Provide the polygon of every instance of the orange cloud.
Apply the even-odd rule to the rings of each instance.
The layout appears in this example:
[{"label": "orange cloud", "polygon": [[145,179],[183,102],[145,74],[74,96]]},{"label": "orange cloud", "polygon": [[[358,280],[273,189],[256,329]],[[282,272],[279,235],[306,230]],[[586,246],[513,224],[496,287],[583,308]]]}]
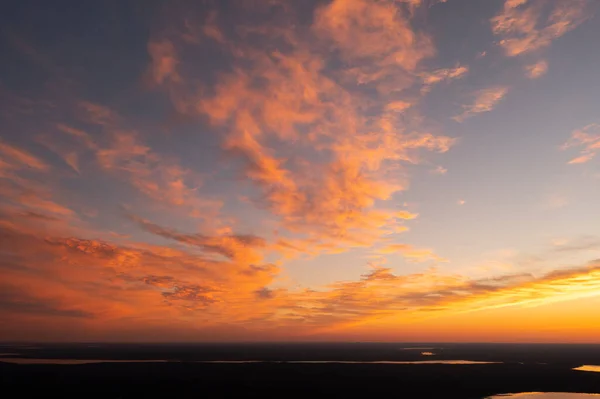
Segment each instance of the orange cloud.
[{"label": "orange cloud", "polygon": [[463,106],[464,110],[462,113],[452,118],[453,119],[458,122],[462,122],[467,119],[477,114],[490,111],[505,97],[508,92],[508,87],[502,86],[494,86],[489,88],[480,90],[474,93],[474,99],[473,103]]},{"label": "orange cloud", "polygon": [[2,153],[4,159],[0,161],[0,174],[4,168],[4,170],[19,169],[27,168],[39,171],[46,171],[49,169],[49,165],[29,152],[0,141],[0,153]]},{"label": "orange cloud", "polygon": [[429,92],[432,88],[433,85],[443,82],[447,82],[456,79],[462,78],[469,72],[469,68],[466,66],[458,66],[453,68],[447,68],[439,69],[429,72],[425,72],[419,73],[424,85],[421,90],[423,92]]},{"label": "orange cloud", "polygon": [[395,101],[388,103],[385,107],[386,110],[389,111],[402,112],[414,105],[409,102],[400,100],[399,101]]},{"label": "orange cloud", "polygon": [[0,161],[0,208],[7,212],[14,214],[14,209],[25,209],[20,212],[32,212],[48,219],[58,216],[66,217],[73,215],[73,211],[67,207],[54,201],[56,195],[47,182],[48,174],[52,169],[45,161],[35,156],[29,152],[0,141],[0,151],[3,155],[3,160]]},{"label": "orange cloud", "polygon": [[360,85],[372,85],[381,93],[391,93],[403,90],[413,84],[413,74],[422,60],[432,57],[436,52],[432,40],[427,34],[417,31],[411,24],[410,17],[414,15],[415,8],[420,5],[420,1],[408,1],[400,2],[389,0],[375,2],[363,0],[336,0],[318,8],[314,13],[313,33],[331,47],[331,54],[338,54],[347,66],[338,72],[346,81]]},{"label": "orange cloud", "polygon": [[[355,246],[370,245],[388,232],[401,230],[401,220],[416,216],[403,211],[375,209],[377,202],[389,200],[392,195],[405,187],[406,179],[395,171],[401,162],[419,163],[419,150],[446,152],[455,141],[451,138],[426,132],[405,131],[400,115],[412,106],[411,101],[395,98],[383,98],[381,102],[369,104],[372,111],[378,110],[377,116],[365,117],[363,110],[369,101],[353,96],[349,88],[329,76],[324,69],[327,55],[320,46],[302,40],[289,30],[284,38],[292,49],[286,52],[267,53],[248,44],[234,52],[246,65],[222,76],[214,88],[214,95],[203,96],[195,104],[196,111],[207,116],[213,125],[227,128],[230,132],[224,140],[223,147],[228,153],[239,157],[244,163],[244,175],[262,191],[262,197],[256,201],[257,205],[268,209],[281,219],[282,226],[292,232],[305,234],[307,239],[317,239],[326,246],[334,243]],[[415,33],[410,40],[396,36],[407,34],[410,27],[400,10],[392,16],[385,14],[393,5],[389,3],[352,2],[347,10],[340,2],[318,9],[313,30],[321,40],[332,41],[342,49],[351,66],[363,62],[347,41],[353,35],[351,27],[367,30],[373,28],[382,17],[386,25],[374,29],[388,41],[402,40],[391,49],[383,46],[374,49],[371,45],[364,56],[384,63],[377,68],[386,69],[390,51],[411,53],[418,40]],[[399,68],[414,69],[414,56],[406,66],[399,57]],[[296,149],[305,152],[307,156],[301,159],[293,154]],[[310,163],[312,156],[319,161]]]},{"label": "orange cloud", "polygon": [[[13,263],[1,263],[3,274],[12,285],[22,287],[19,292],[5,293],[7,297],[0,298],[0,313],[10,318],[30,318],[77,317],[85,314],[86,323],[97,325],[107,323],[118,329],[118,324],[127,319],[143,325],[155,317],[176,322],[186,319],[187,312],[205,311],[210,320],[203,320],[199,326],[242,322],[256,317],[264,305],[257,303],[254,311],[248,312],[253,306],[251,302],[258,301],[255,292],[271,282],[278,269],[275,265],[260,263],[260,258],[247,257],[243,243],[261,244],[250,236],[223,237],[216,239],[195,237],[208,252],[223,250],[229,260],[221,261],[165,247],[138,245],[124,246],[102,241],[78,238],[42,237],[2,227],[1,251],[17,256]],[[17,306],[20,302],[29,307],[27,313]],[[26,303],[22,298],[31,297]],[[247,264],[254,259],[257,263]]]},{"label": "orange cloud", "polygon": [[491,19],[492,30],[495,35],[501,36],[500,44],[508,56],[515,56],[541,49],[548,46],[556,39],[580,25],[589,16],[586,12],[587,0],[548,2],[536,0],[505,0],[503,11],[498,15]]},{"label": "orange cloud", "polygon": [[590,124],[581,129],[572,132],[570,140],[565,143],[561,148],[564,150],[574,147],[583,147],[578,157],[574,158],[567,163],[572,164],[579,164],[591,161],[600,150],[600,125],[596,124]]},{"label": "orange cloud", "polygon": [[542,60],[534,64],[528,65],[525,68],[526,74],[529,78],[534,79],[538,78],[542,76],[547,72],[548,68],[548,63],[544,60]]},{"label": "orange cloud", "polygon": [[332,40],[334,46],[340,50],[345,58],[355,61],[375,58],[381,66],[397,65],[407,70],[413,70],[422,59],[432,56],[435,51],[430,39],[425,35],[416,33],[412,28],[408,19],[400,8],[392,1],[371,2],[363,0],[335,0],[329,4],[318,9],[315,14],[314,29],[320,34]]},{"label": "orange cloud", "polygon": [[177,72],[177,67],[179,63],[174,45],[168,39],[161,39],[163,40],[152,41],[148,43],[148,51],[151,57],[152,61],[150,69],[150,75],[154,83],[158,85],[163,84],[168,79],[176,82],[180,80],[179,74]]}]

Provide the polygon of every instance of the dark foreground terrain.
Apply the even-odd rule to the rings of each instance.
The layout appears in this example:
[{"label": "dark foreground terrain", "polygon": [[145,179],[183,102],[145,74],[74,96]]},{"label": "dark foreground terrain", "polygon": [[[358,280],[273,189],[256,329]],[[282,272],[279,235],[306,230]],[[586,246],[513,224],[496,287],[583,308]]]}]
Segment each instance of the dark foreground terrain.
[{"label": "dark foreground terrain", "polygon": [[238,396],[264,398],[317,397],[422,398],[480,398],[499,393],[530,391],[555,391],[600,393],[600,374],[575,371],[544,365],[493,364],[489,365],[450,365],[284,364],[263,363],[247,364],[155,363],[111,363],[76,365],[18,365],[2,363],[0,367],[0,382],[5,392],[11,392],[19,398],[41,395],[62,398],[213,398]]},{"label": "dark foreground terrain", "polygon": [[466,365],[428,364],[309,364],[264,362],[250,363],[201,363],[202,360],[353,360],[412,360],[421,356],[421,351],[397,349],[400,345],[390,346],[282,347],[278,349],[255,346],[228,348],[208,346],[158,348],[140,347],[91,347],[87,349],[70,347],[20,348],[20,357],[78,359],[163,359],[169,362],[141,363],[102,363],[73,365],[55,364],[12,364],[0,361],[0,384],[3,390],[18,398],[48,396],[62,398],[197,398],[245,397],[270,398],[304,397],[433,398],[481,398],[500,393],[523,392],[569,392],[600,393],[600,373],[577,371],[571,369],[584,364],[599,364],[599,347],[521,347],[515,346],[493,347],[470,346],[438,348],[435,352],[437,357],[471,360],[501,361],[506,363]]}]

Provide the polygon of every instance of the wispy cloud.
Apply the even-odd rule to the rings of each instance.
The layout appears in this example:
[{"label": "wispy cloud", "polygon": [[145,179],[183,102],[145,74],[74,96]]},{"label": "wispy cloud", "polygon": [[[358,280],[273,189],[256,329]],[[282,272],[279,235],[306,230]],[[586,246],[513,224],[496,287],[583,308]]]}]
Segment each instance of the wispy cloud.
[{"label": "wispy cloud", "polygon": [[159,85],[166,81],[168,79],[177,82],[180,78],[177,71],[177,67],[179,62],[175,47],[172,42],[167,39],[161,39],[163,40],[151,41],[148,44],[148,51],[151,57],[152,61],[149,71],[152,82]]},{"label": "wispy cloud", "polygon": [[45,160],[15,146],[0,141],[0,153],[4,156],[0,163],[0,208],[17,208],[22,210],[16,212],[31,212],[51,218],[58,217],[70,217],[74,212],[66,206],[56,201],[56,194],[46,181],[51,168]]},{"label": "wispy cloud", "polygon": [[51,140],[47,137],[42,141],[52,150],[63,157],[64,161],[80,174],[80,160],[85,159],[89,164],[90,158],[95,161],[96,166],[127,181],[140,192],[158,203],[186,210],[189,216],[210,218],[214,216],[222,205],[220,201],[202,196],[198,191],[203,182],[200,175],[182,166],[175,157],[165,156],[154,150],[144,141],[141,134],[133,127],[127,124],[117,112],[106,106],[81,100],[79,108],[84,110],[80,117],[91,131],[101,128],[104,135],[93,135],[85,131],[62,123],[56,125],[56,129],[65,135],[61,141]]},{"label": "wispy cloud", "polygon": [[501,37],[500,44],[508,56],[515,56],[541,49],[548,46],[556,39],[579,26],[589,15],[586,11],[589,2],[585,0],[561,1],[552,2],[541,0],[505,0],[502,12],[491,19],[492,31],[497,35]]},{"label": "wispy cloud", "polygon": [[495,86],[477,91],[473,94],[474,100],[471,104],[463,105],[464,111],[458,115],[451,118],[458,122],[462,122],[467,119],[477,114],[490,111],[507,95],[509,88],[505,86]]},{"label": "wispy cloud", "polygon": [[30,168],[39,171],[46,171],[49,169],[49,165],[39,158],[29,152],[24,150],[0,141],[0,151],[3,155],[3,160],[0,160],[0,174],[4,168],[4,170]]},{"label": "wispy cloud", "polygon": [[548,69],[548,63],[544,59],[533,64],[528,65],[525,67],[525,71],[527,76],[532,79],[536,79],[546,74],[546,73]]},{"label": "wispy cloud", "polygon": [[431,171],[431,173],[441,175],[445,175],[448,171],[448,169],[442,166],[437,166],[436,168]]},{"label": "wispy cloud", "polygon": [[590,124],[580,129],[576,130],[571,133],[571,137],[561,148],[565,150],[575,147],[581,147],[580,155],[572,159],[567,163],[572,164],[580,164],[588,162],[592,160],[600,150],[600,125],[596,124]]},{"label": "wispy cloud", "polygon": [[591,251],[595,251],[600,250],[600,238],[593,236],[583,236],[575,239],[567,240],[562,240],[555,243],[553,249],[558,252],[570,252]]},{"label": "wispy cloud", "polygon": [[420,75],[423,81],[423,86],[421,90],[423,92],[428,92],[432,89],[433,85],[443,82],[448,82],[452,80],[463,78],[469,71],[469,67],[460,65],[453,68],[447,68],[439,69],[429,72],[422,72]]},{"label": "wispy cloud", "polygon": [[131,215],[130,218],[146,231],[166,238],[202,248],[206,252],[221,255],[226,258],[249,264],[258,263],[262,262],[262,256],[256,251],[266,247],[266,242],[263,238],[253,235],[245,235],[225,234],[218,236],[208,236],[201,234],[183,234],[170,229],[165,228],[138,217]]}]

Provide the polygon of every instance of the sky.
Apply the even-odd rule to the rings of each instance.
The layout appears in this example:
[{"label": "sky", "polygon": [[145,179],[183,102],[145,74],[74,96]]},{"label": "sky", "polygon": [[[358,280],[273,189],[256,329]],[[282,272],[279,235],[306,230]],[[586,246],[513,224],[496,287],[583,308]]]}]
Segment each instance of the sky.
[{"label": "sky", "polygon": [[592,0],[346,0],[109,1],[97,2],[27,0],[3,2],[0,18],[0,314],[0,340],[146,342],[227,341],[600,342],[600,44],[599,2]]}]

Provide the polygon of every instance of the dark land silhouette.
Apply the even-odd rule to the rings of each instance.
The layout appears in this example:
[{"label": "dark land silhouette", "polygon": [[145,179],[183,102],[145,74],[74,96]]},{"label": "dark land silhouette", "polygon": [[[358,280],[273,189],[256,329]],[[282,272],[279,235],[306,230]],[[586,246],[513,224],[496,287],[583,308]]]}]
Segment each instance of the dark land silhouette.
[{"label": "dark land silhouette", "polygon": [[[529,392],[567,392],[600,393],[600,373],[577,371],[572,368],[586,364],[600,364],[600,345],[471,345],[427,344],[435,354],[435,360],[469,360],[502,362],[494,364],[467,365],[425,364],[345,364],[341,363],[315,364],[285,363],[294,360],[378,361],[385,360],[434,360],[429,356],[424,359],[419,350],[403,349],[408,346],[421,347],[426,345],[404,344],[284,344],[190,345],[124,345],[56,345],[37,347],[4,347],[1,352],[18,354],[3,357],[61,359],[169,360],[165,362],[132,363],[56,364],[13,364],[0,360],[0,382],[5,392],[13,392],[19,397],[33,397],[40,394],[63,398],[151,398],[174,397],[193,398],[214,397],[342,397],[453,398],[474,399],[502,393]],[[255,363],[202,363],[214,361],[261,360]]]}]

